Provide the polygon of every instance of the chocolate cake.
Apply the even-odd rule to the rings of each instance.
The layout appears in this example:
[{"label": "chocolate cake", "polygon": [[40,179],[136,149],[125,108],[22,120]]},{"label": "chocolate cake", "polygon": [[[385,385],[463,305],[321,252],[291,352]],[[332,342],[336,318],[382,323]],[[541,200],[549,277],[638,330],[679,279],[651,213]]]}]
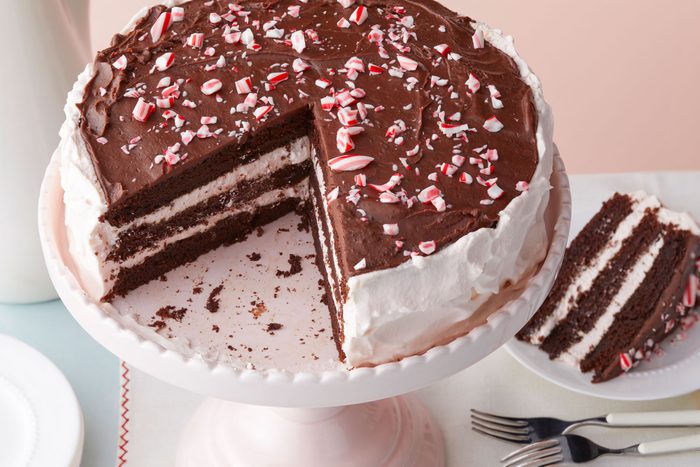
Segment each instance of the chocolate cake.
[{"label": "chocolate cake", "polygon": [[347,0],[330,1],[274,0],[237,2],[195,0],[155,6],[139,14],[85,70],[69,97],[61,147],[61,173],[70,250],[80,266],[83,286],[90,295],[108,302],[219,246],[244,240],[252,230],[295,210],[309,218],[326,282],[337,342],[352,365],[375,364],[417,353],[466,333],[485,320],[483,305],[503,288],[530,275],[545,256],[548,242],[542,218],[547,204],[552,161],[552,120],[537,80],[503,33],[450,11],[435,1]]},{"label": "chocolate cake", "polygon": [[700,242],[698,227],[688,215],[671,211],[663,207],[655,197],[638,192],[633,194],[616,194],[603,204],[602,208],[571,243],[552,291],[540,309],[518,335],[518,339],[536,344],[553,359],[560,359],[576,365],[584,372],[593,372],[593,383],[610,380],[628,371],[650,355],[695,305],[698,289]]}]

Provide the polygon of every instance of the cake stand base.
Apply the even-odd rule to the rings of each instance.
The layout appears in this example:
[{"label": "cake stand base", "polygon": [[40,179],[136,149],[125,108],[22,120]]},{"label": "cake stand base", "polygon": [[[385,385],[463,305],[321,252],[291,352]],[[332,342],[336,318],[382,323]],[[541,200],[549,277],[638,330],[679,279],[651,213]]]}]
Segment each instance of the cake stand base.
[{"label": "cake stand base", "polygon": [[313,409],[282,409],[248,405],[208,398],[199,408],[184,430],[177,453],[176,467],[226,467],[230,466],[257,467],[265,466],[288,467],[362,467],[373,466],[396,467],[442,467],[445,463],[444,446],[441,432],[430,414],[418,400],[408,395],[368,403],[337,408]]}]

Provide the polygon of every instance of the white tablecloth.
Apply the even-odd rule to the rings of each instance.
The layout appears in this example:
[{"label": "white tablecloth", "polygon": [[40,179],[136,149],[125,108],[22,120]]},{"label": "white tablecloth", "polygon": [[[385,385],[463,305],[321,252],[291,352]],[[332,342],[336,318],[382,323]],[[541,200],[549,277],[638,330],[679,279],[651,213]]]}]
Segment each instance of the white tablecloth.
[{"label": "white tablecloth", "polygon": [[[640,411],[700,408],[700,393],[663,401],[636,403],[608,401],[576,394],[543,380],[522,367],[501,349],[475,366],[417,393],[436,417],[444,433],[447,449],[448,467],[497,466],[499,458],[518,447],[481,436],[469,430],[469,409],[474,408],[506,414],[525,416],[555,416],[565,418],[580,418],[605,414],[614,411]],[[175,388],[125,366],[128,370],[128,382],[123,391],[128,399],[123,408],[124,424],[120,464],[135,467],[171,466],[180,430],[203,398],[197,395]],[[688,196],[687,187],[700,182],[700,172],[579,176],[572,177],[575,231],[593,215],[600,203],[614,191],[635,191],[643,180],[648,187],[675,185],[675,196],[665,196],[663,201],[672,208]],[[689,433],[694,430],[607,430],[590,428],[579,432],[605,445],[616,447]],[[653,466],[700,467],[700,453],[689,453],[659,458],[602,458],[592,465],[609,466]]]}]

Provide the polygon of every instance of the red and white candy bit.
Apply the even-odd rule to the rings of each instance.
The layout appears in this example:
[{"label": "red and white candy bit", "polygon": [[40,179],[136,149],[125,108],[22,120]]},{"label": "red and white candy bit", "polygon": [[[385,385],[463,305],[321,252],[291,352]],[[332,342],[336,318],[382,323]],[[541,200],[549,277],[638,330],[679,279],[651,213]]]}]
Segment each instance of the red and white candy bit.
[{"label": "red and white candy bit", "polygon": [[114,68],[118,70],[123,70],[127,68],[128,62],[126,55],[122,55],[112,64]]},{"label": "red and white candy bit", "polygon": [[324,89],[328,88],[331,84],[331,82],[329,80],[322,78],[315,80],[315,85],[320,88]]},{"label": "red and white candy bit", "polygon": [[486,160],[490,162],[494,162],[498,160],[499,156],[498,155],[498,150],[496,149],[487,149],[487,151],[483,154],[481,154],[481,157]]},{"label": "red and white candy bit", "polygon": [[335,101],[339,107],[347,107],[356,103],[357,101],[348,90],[344,90],[344,91],[337,93],[335,97]]},{"label": "red and white candy bit", "polygon": [[204,43],[204,34],[202,33],[192,33],[188,38],[186,44],[191,47],[196,49],[198,48],[202,48]]},{"label": "red and white candy bit", "polygon": [[157,98],[156,101],[156,105],[158,108],[167,109],[171,108],[174,104],[175,99],[173,98],[175,97],[168,97],[166,98]]},{"label": "red and white candy bit", "polygon": [[335,188],[328,193],[327,192],[326,199],[328,203],[329,203],[337,199],[339,195],[340,191],[340,187],[335,187]]},{"label": "red and white candy bit", "polygon": [[483,128],[490,132],[494,133],[498,132],[503,129],[504,125],[494,116],[485,121]]},{"label": "red and white candy bit", "polygon": [[465,84],[466,84],[471,93],[475,93],[479,90],[481,86],[479,80],[471,73],[470,72],[468,79]]},{"label": "red and white candy bit", "polygon": [[447,56],[451,51],[449,45],[445,44],[439,44],[441,45],[437,45],[433,48],[442,56]]},{"label": "red and white candy bit", "polygon": [[185,146],[189,144],[193,141],[195,136],[198,134],[191,130],[187,130],[180,133],[180,138]]},{"label": "red and white candy bit", "polygon": [[425,204],[430,203],[435,199],[442,196],[442,192],[438,188],[433,185],[431,185],[420,192],[417,197],[420,202]]},{"label": "red and white candy bit", "polygon": [[300,9],[302,8],[298,5],[290,5],[287,10],[288,14],[294,18],[298,18],[300,14]]},{"label": "red and white candy bit", "polygon": [[472,39],[473,47],[476,49],[480,49],[484,47],[484,39],[483,32],[480,30],[476,30],[474,34],[472,35]]},{"label": "red and white candy bit", "polygon": [[256,93],[251,93],[246,96],[246,97],[243,103],[243,104],[249,108],[252,108],[256,106],[258,101],[258,94]]},{"label": "red and white candy bit", "polygon": [[328,161],[328,164],[332,171],[336,172],[353,171],[362,169],[368,166],[375,158],[364,155],[349,154],[347,155],[336,157]]},{"label": "red and white candy bit", "polygon": [[448,177],[452,177],[457,171],[458,169],[459,168],[454,165],[446,163],[443,163],[438,166],[441,173],[448,176]]},{"label": "red and white candy bit", "polygon": [[387,204],[395,204],[400,202],[400,199],[397,195],[390,191],[385,191],[387,192],[382,192],[379,197],[379,201],[382,203]]},{"label": "red and white candy bit", "polygon": [[434,198],[431,202],[438,212],[444,212],[446,209],[446,203],[442,197],[436,197],[438,198]]},{"label": "red and white candy bit", "polygon": [[627,372],[631,370],[633,366],[633,362],[631,357],[626,353],[620,353],[619,356],[620,368],[625,372]]},{"label": "red and white candy bit", "polygon": [[219,119],[215,116],[204,116],[200,118],[200,123],[203,125],[213,125],[217,123]]},{"label": "red and white candy bit", "polygon": [[289,79],[289,75],[288,72],[273,72],[275,73],[268,74],[267,79],[272,85],[276,85]]},{"label": "red and white candy bit", "polygon": [[381,185],[371,184],[367,185],[377,191],[382,192],[386,192],[390,191],[400,184],[403,178],[403,175],[396,173],[390,177],[389,181]]},{"label": "red and white candy bit", "polygon": [[415,71],[418,67],[418,62],[408,57],[401,55],[397,55],[397,60],[398,58],[399,65],[403,70],[410,71]]},{"label": "red and white candy bit", "polygon": [[463,165],[466,159],[464,156],[459,155],[455,155],[453,156],[452,157],[452,162],[455,166],[460,167]]},{"label": "red and white candy bit", "polygon": [[488,85],[488,89],[490,93],[491,101],[492,105],[494,109],[501,109],[503,108],[503,104],[501,100],[500,99],[501,95],[496,86],[492,85]]},{"label": "red and white candy bit", "polygon": [[332,111],[335,106],[336,101],[334,97],[332,96],[326,96],[321,99],[321,105],[323,110],[328,111]]},{"label": "red and white candy bit", "polygon": [[226,43],[231,44],[236,44],[240,42],[241,40],[241,33],[236,31],[232,32],[224,35],[224,39]]},{"label": "red and white candy bit", "polygon": [[337,26],[342,29],[346,29],[350,27],[351,25],[351,24],[346,18],[342,18],[337,22]]},{"label": "red and white candy bit", "polygon": [[217,24],[221,22],[222,20],[221,16],[219,14],[212,12],[209,16],[209,21],[213,24]]},{"label": "red and white candy bit", "polygon": [[362,270],[366,268],[366,259],[364,258],[358,262],[354,267],[354,270]]},{"label": "red and white candy bit", "polygon": [[494,183],[493,185],[488,188],[487,193],[491,199],[498,199],[503,196],[504,192],[498,185]]},{"label": "red and white candy bit", "polygon": [[153,43],[157,42],[168,29],[170,25],[172,20],[172,16],[170,12],[162,12],[151,28],[150,32],[152,39]]},{"label": "red and white candy bit", "polygon": [[184,21],[185,15],[185,11],[183,7],[173,7],[171,10],[171,18],[173,22],[180,22]]},{"label": "red and white candy bit", "polygon": [[202,93],[206,95],[210,95],[214,94],[220,90],[221,90],[223,85],[221,81],[217,79],[212,79],[202,84],[201,89]]},{"label": "red and white candy bit", "polygon": [[308,70],[311,67],[309,63],[306,62],[300,58],[298,58],[293,61],[292,67],[295,72],[298,73]]},{"label": "red and white candy bit", "polygon": [[348,8],[355,4],[355,0],[338,0],[338,2],[344,8]]},{"label": "red and white candy bit", "polygon": [[694,307],[696,303],[699,286],[699,282],[698,278],[695,274],[691,274],[690,276],[683,295],[683,304],[685,307],[692,308]]},{"label": "red and white candy bit", "polygon": [[261,120],[274,109],[272,105],[266,105],[256,108],[253,112],[256,119],[256,120],[260,121]]},{"label": "red and white candy bit", "polygon": [[365,174],[358,174],[354,176],[354,181],[355,185],[359,187],[363,187],[367,186],[367,178]]},{"label": "red and white candy bit", "polygon": [[529,186],[528,182],[524,181],[521,181],[517,182],[515,187],[516,191],[523,192],[525,192],[529,190]]},{"label": "red and white candy bit", "polygon": [[384,235],[391,236],[395,236],[399,234],[399,228],[398,224],[383,224],[383,229]]},{"label": "red and white candy bit", "polygon": [[460,173],[459,182],[467,184],[472,184],[473,182],[473,177],[469,174],[465,172]]},{"label": "red and white candy bit", "polygon": [[354,149],[355,147],[354,143],[349,133],[346,128],[340,128],[337,133],[336,141],[338,150],[342,154],[350,151]]},{"label": "red and white candy bit", "polygon": [[441,122],[438,125],[442,133],[449,137],[451,137],[463,132],[470,130],[468,124],[463,124],[461,125]]},{"label": "red and white candy bit", "polygon": [[382,42],[384,38],[384,32],[380,29],[372,29],[368,34],[367,36],[368,40],[372,43],[376,43],[378,44]]},{"label": "red and white candy bit", "polygon": [[364,72],[365,70],[365,66],[363,60],[357,57],[351,57],[345,64],[345,68],[357,70],[359,72]]},{"label": "red and white candy bit", "polygon": [[173,64],[175,58],[173,52],[167,52],[162,55],[156,59],[155,64],[157,71],[165,71],[170,68]]},{"label": "red and white candy bit", "polygon": [[338,110],[337,116],[340,122],[343,126],[353,126],[359,123],[358,115],[358,111],[347,108],[342,108]]},{"label": "red and white candy bit", "polygon": [[250,77],[245,77],[235,82],[235,87],[238,94],[247,94],[253,92],[252,81]]},{"label": "red and white candy bit", "polygon": [[297,53],[301,53],[305,50],[306,46],[304,31],[298,30],[291,34],[290,38],[292,47]]},{"label": "red and white candy bit", "polygon": [[132,112],[134,119],[140,122],[146,122],[152,113],[155,111],[156,107],[153,103],[148,103],[141,97],[137,102]]},{"label": "red and white candy bit", "polygon": [[368,70],[371,76],[372,75],[373,76],[381,74],[385,71],[383,67],[370,63],[368,66]]},{"label": "red and white candy bit", "polygon": [[425,255],[430,255],[436,251],[436,242],[434,241],[422,241],[424,242],[420,242],[418,247],[421,252]]},{"label": "red and white candy bit", "polygon": [[362,25],[368,18],[368,12],[366,7],[362,6],[358,6],[350,16],[350,21],[355,23],[358,25]]}]

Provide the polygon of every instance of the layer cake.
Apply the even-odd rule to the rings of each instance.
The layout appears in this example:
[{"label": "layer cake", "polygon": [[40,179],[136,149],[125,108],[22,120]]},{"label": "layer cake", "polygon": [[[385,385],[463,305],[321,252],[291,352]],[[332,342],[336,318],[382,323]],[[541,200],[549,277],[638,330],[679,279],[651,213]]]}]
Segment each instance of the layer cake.
[{"label": "layer cake", "polygon": [[316,1],[278,0],[237,2],[194,0],[156,6],[140,13],[84,71],[69,96],[61,146],[61,174],[71,252],[79,264],[82,283],[91,296],[109,301],[219,246],[242,240],[256,228],[295,210],[308,218],[316,241],[319,265],[325,277],[339,351],[352,366],[379,364],[415,354],[469,332],[492,312],[486,304],[496,293],[530,276],[545,256],[548,240],[543,221],[552,167],[552,120],[538,81],[515,51],[510,37],[430,1]]}]

